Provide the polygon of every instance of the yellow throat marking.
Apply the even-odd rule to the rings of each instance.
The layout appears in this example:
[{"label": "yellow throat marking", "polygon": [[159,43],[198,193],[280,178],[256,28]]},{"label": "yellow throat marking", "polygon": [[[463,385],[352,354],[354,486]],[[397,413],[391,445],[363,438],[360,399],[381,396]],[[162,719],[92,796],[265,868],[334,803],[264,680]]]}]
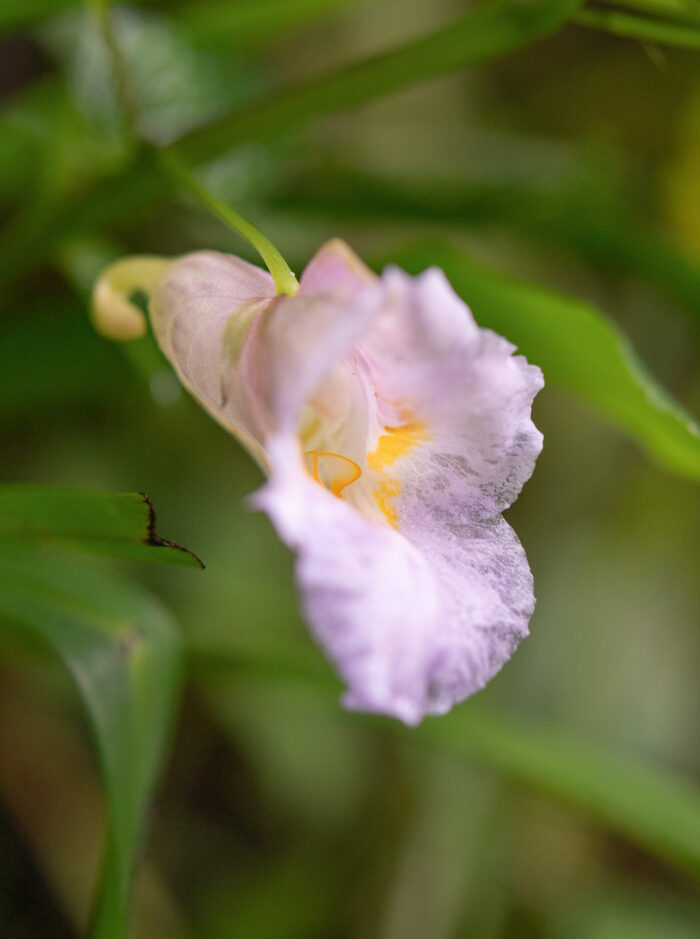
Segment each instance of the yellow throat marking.
[{"label": "yellow throat marking", "polygon": [[307,467],[316,481],[330,490],[333,495],[339,496],[346,487],[360,478],[362,471],[358,464],[348,458],[332,452],[311,450],[304,453]]},{"label": "yellow throat marking", "polygon": [[388,477],[387,471],[398,459],[407,455],[411,451],[429,438],[425,424],[415,421],[399,427],[385,427],[385,433],[381,435],[374,451],[367,456],[368,468],[378,476],[378,484],[372,494],[376,504],[386,519],[394,528],[398,528],[399,517],[393,501],[401,494],[401,484],[397,479]]}]

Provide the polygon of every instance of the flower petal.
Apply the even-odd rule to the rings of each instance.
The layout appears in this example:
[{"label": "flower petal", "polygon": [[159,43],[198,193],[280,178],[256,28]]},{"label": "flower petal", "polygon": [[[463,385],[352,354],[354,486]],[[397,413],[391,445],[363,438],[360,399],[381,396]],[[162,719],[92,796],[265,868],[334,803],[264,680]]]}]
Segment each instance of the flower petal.
[{"label": "flower petal", "polygon": [[410,541],[389,526],[368,519],[310,479],[300,460],[297,441],[289,435],[279,435],[267,442],[271,479],[254,497],[254,504],[268,513],[281,537],[297,554],[296,573],[305,615],[313,634],[348,685],[344,703],[350,708],[392,715],[409,724],[416,724],[427,714],[439,714],[481,688],[502,666],[526,631],[534,603],[531,577],[524,553],[514,533],[502,518],[472,523],[455,531],[426,528]]},{"label": "flower petal", "polygon": [[241,438],[261,464],[265,466],[264,439],[281,426],[289,427],[296,424],[303,406],[368,325],[382,297],[377,280],[345,246],[340,242],[325,246],[310,265],[304,283],[317,284],[333,275],[343,279],[348,289],[329,293],[306,292],[303,286],[295,297],[276,297],[270,275],[234,257],[213,252],[198,252],[185,256],[170,266],[155,288],[150,299],[151,322],[162,350],[175,368],[182,382],[221,424]]},{"label": "flower petal", "polygon": [[454,292],[440,270],[431,270],[413,279],[398,269],[390,269],[381,277],[389,297],[361,340],[379,402],[389,402],[401,417],[392,419],[367,460],[378,476],[376,495],[381,503],[382,491],[393,494],[391,511],[402,518],[405,526],[420,524],[429,508],[436,526],[452,519],[492,517],[510,505],[532,472],[543,438],[530,419],[532,399],[544,382],[540,370],[513,353],[514,347],[501,337],[476,325],[468,308]]},{"label": "flower petal", "polygon": [[202,251],[185,255],[170,266],[152,291],[149,302],[150,319],[159,345],[188,389],[222,425],[239,437],[263,466],[264,452],[256,433],[253,416],[249,412],[245,395],[240,392],[247,385],[244,370],[235,367],[241,355],[250,327],[256,316],[274,301],[275,291],[271,275],[238,258],[212,251]]},{"label": "flower petal", "polygon": [[268,429],[296,429],[301,410],[319,388],[323,380],[342,359],[367,328],[382,303],[383,290],[372,285],[349,298],[342,295],[305,295],[300,292],[297,296],[282,299],[267,310],[256,323],[249,339],[250,373],[258,400],[265,401],[271,415]]},{"label": "flower petal", "polygon": [[377,275],[372,272],[342,239],[333,239],[322,246],[305,268],[300,281],[300,294],[320,293],[354,294],[377,281]]},{"label": "flower petal", "polygon": [[323,247],[304,273],[297,296],[276,298],[269,276],[237,260],[206,251],[182,259],[167,270],[152,297],[152,315],[159,342],[187,386],[222,424],[235,432],[269,471],[270,479],[253,500],[270,515],[282,539],[297,553],[297,577],[309,626],[347,683],[347,706],[393,715],[413,725],[427,714],[442,713],[483,686],[497,672],[524,635],[534,606],[531,575],[520,543],[499,513],[512,501],[531,472],[542,441],[530,418],[531,401],[543,383],[539,369],[527,364],[507,341],[481,328],[438,270],[413,278],[393,268],[377,278],[339,241]]}]

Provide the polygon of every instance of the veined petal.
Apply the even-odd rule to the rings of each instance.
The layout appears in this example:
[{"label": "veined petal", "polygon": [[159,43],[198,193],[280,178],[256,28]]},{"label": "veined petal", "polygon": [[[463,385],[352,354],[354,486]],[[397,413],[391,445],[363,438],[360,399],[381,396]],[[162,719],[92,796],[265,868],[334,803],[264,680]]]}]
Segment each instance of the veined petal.
[{"label": "veined petal", "polygon": [[251,374],[255,394],[270,410],[269,429],[296,429],[301,411],[319,389],[325,377],[333,380],[332,372],[366,330],[381,305],[383,294],[382,288],[371,285],[350,298],[343,295],[303,294],[301,290],[297,296],[282,299],[269,308],[256,322],[249,339]]},{"label": "veined petal", "polygon": [[150,296],[149,309],[152,326],[160,347],[188,389],[222,425],[239,437],[261,464],[265,466],[265,456],[246,397],[241,391],[247,386],[245,368],[238,368],[252,323],[259,314],[274,302],[275,290],[271,275],[238,258],[212,251],[203,251],[186,255],[174,262],[160,279]]},{"label": "veined petal", "polygon": [[348,685],[343,702],[350,708],[392,715],[409,724],[417,724],[425,715],[445,713],[453,704],[480,689],[500,669],[526,631],[533,604],[531,577],[523,550],[507,523],[501,517],[454,532],[429,527],[410,540],[388,526],[364,517],[351,506],[311,480],[300,461],[297,442],[292,436],[280,435],[267,442],[271,480],[254,496],[254,504],[268,513],[282,539],[297,553],[296,574],[304,612],[313,634]]},{"label": "veined petal", "polygon": [[543,384],[541,371],[513,353],[515,348],[501,337],[476,325],[468,308],[454,292],[440,270],[430,270],[415,279],[396,269],[389,269],[382,277],[388,297],[361,341],[379,402],[392,406],[399,417],[389,417],[367,460],[376,476],[374,495],[394,523],[400,517],[402,529],[425,522],[429,511],[436,526],[454,520],[492,517],[510,505],[532,472],[543,438],[530,419],[532,400]]}]

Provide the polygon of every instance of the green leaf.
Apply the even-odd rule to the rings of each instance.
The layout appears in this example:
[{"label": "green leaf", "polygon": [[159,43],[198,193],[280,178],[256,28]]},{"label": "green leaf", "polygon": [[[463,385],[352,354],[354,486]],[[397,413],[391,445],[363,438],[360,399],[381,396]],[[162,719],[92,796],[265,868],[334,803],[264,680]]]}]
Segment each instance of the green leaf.
[{"label": "green leaf", "polygon": [[129,932],[130,890],[136,856],[143,837],[145,815],[168,742],[181,676],[181,648],[177,632],[167,611],[152,597],[129,582],[103,570],[40,549],[0,555],[0,617],[31,632],[58,654],[76,683],[93,728],[106,789],[109,824],[101,889],[94,919],[92,939],[126,939]]},{"label": "green leaf", "polygon": [[570,733],[543,728],[529,728],[499,717],[484,716],[473,703],[444,717],[428,720],[417,732],[417,738],[438,744],[451,752],[462,753],[515,780],[577,808],[606,827],[700,878],[700,795],[690,783],[668,771],[651,766],[575,737]]},{"label": "green leaf", "polygon": [[[461,68],[494,59],[555,31],[579,7],[582,0],[489,0],[435,32],[407,44],[289,88],[282,88],[266,99],[232,111],[215,123],[193,130],[177,144],[187,162],[197,163],[217,157],[235,145],[270,138],[296,129],[314,118],[360,105],[427,80],[438,78]],[[148,148],[134,165],[86,194],[54,208],[38,225],[25,217],[0,237],[0,280],[14,280],[37,265],[62,237],[96,227],[101,229],[114,220],[129,217],[168,192],[169,186]]]},{"label": "green leaf", "polygon": [[0,486],[0,542],[6,551],[8,546],[47,544],[133,560],[159,561],[179,565],[204,567],[196,555],[179,545],[161,538],[156,531],[154,509],[148,496],[142,493],[117,494],[25,485]]},{"label": "green leaf", "polygon": [[433,265],[442,268],[455,289],[470,306],[478,323],[507,337],[529,361],[542,367],[546,381],[576,392],[639,443],[664,467],[689,478],[700,479],[700,435],[696,424],[684,410],[649,374],[636,356],[624,334],[596,308],[582,301],[513,279],[476,265],[461,252],[447,245],[437,243],[393,254],[390,259],[413,274]]},{"label": "green leaf", "polygon": [[515,0],[491,0],[472,9],[443,28],[397,48],[365,59],[280,92],[268,99],[226,116],[209,126],[195,130],[181,140],[184,156],[195,162],[209,158],[240,142],[262,139],[293,129],[309,119],[359,105],[424,81],[444,76],[455,70],[504,55],[517,48],[541,38],[556,30],[581,4],[581,0],[530,0],[526,3]]},{"label": "green leaf", "polygon": [[700,27],[691,23],[676,23],[621,11],[588,8],[574,13],[571,20],[578,25],[592,28],[627,38],[635,39],[645,42],[656,42],[695,50],[700,49]]},{"label": "green leaf", "polygon": [[700,25],[700,2],[696,0],[607,0],[603,0],[603,5],[626,9],[632,13],[690,24]]}]

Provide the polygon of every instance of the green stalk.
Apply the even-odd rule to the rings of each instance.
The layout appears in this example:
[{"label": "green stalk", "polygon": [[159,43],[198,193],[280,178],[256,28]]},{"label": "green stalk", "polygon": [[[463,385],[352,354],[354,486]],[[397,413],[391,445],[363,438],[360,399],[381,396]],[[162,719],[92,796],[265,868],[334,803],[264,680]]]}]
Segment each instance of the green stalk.
[{"label": "green stalk", "polygon": [[[179,187],[188,192],[217,217],[249,242],[259,253],[271,274],[278,294],[293,295],[298,289],[298,282],[280,253],[260,231],[233,209],[213,196],[198,180],[186,163],[172,150],[154,150],[156,161]],[[132,138],[136,137],[136,112],[129,88],[128,70],[118,45],[111,20],[108,0],[88,0],[94,11],[105,44],[109,52],[114,70],[117,95],[127,132]]]},{"label": "green stalk", "polygon": [[257,250],[272,276],[278,294],[294,295],[300,286],[295,276],[280,253],[262,233],[232,208],[215,197],[200,183],[185,162],[173,150],[158,150],[156,154],[156,159],[175,183],[182,189],[190,194],[229,227],[244,238]]},{"label": "green stalk", "polygon": [[101,36],[110,57],[114,74],[116,93],[122,119],[127,136],[133,139],[136,135],[136,110],[130,87],[127,68],[125,63],[113,28],[109,0],[89,0],[89,4],[94,13]]}]

